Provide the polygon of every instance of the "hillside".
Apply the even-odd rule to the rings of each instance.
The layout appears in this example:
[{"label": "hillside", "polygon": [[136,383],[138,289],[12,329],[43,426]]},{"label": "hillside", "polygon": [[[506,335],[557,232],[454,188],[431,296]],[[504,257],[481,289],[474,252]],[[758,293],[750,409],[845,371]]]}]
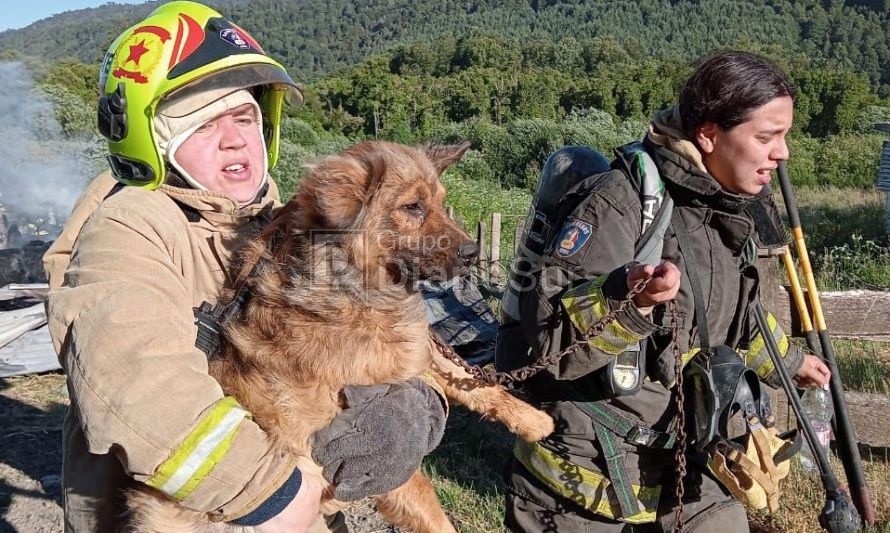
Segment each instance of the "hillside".
[{"label": "hillside", "polygon": [[[872,123],[890,120],[890,86],[884,73],[890,60],[886,0],[865,0],[861,6],[832,2],[827,7],[814,0],[745,0],[572,2],[502,0],[481,2],[372,0],[356,5],[342,1],[227,0],[222,10],[251,30],[273,55],[288,63],[291,74],[305,86],[306,105],[289,109],[282,136],[281,158],[276,173],[285,192],[298,180],[304,162],[364,138],[382,138],[402,142],[471,140],[475,149],[459,170],[478,188],[483,182],[499,190],[534,191],[543,160],[555,149],[566,144],[585,144],[609,153],[612,148],[641,135],[652,112],[672,103],[695,55],[729,46],[762,53],[776,59],[798,88],[794,129],[790,138],[795,160],[791,173],[795,184],[872,187],[884,136],[872,131]],[[0,60],[29,54],[23,65],[52,106],[63,138],[95,138],[95,86],[100,56],[118,30],[160,4],[155,2],[138,6],[112,5],[64,13],[19,30],[0,33]],[[23,52],[1,49],[12,40]]]},{"label": "hillside", "polygon": [[[886,95],[890,81],[890,0],[617,0],[613,1],[553,0],[361,0],[218,0],[209,2],[248,29],[303,80],[312,81],[339,68],[356,64],[370,54],[401,44],[435,40],[443,36],[459,37],[476,28],[511,39],[557,41],[570,37],[578,40],[608,36],[642,56],[688,59],[719,48],[737,47],[805,58],[816,66],[835,65],[862,73]],[[63,13],[22,28],[0,33],[0,52],[12,50],[50,60],[68,57],[87,63],[97,63],[115,35],[162,2],[156,1],[136,6],[115,4]]]}]

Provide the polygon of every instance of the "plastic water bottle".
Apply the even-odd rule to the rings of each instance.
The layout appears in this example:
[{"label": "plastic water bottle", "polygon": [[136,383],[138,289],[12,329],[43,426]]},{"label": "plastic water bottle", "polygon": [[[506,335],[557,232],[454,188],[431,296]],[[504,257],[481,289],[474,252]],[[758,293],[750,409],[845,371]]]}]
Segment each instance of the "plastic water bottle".
[{"label": "plastic water bottle", "polygon": [[[818,443],[826,453],[829,449],[831,430],[831,421],[833,414],[833,406],[831,396],[827,389],[815,387],[806,390],[801,398],[802,407],[816,435]],[[812,472],[819,469],[813,452],[804,439],[800,454],[801,464],[804,470]]]}]

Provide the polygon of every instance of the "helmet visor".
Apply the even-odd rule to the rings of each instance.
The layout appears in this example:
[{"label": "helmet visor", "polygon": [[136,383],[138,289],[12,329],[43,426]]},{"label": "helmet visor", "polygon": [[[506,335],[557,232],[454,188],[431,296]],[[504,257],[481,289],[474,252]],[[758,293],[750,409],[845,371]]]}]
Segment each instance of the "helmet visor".
[{"label": "helmet visor", "polygon": [[203,77],[172,92],[159,103],[157,113],[176,118],[186,116],[227,95],[242,89],[249,89],[253,87],[270,85],[275,86],[287,93],[293,94],[291,102],[298,105],[303,101],[302,93],[290,76],[280,67],[263,63],[252,63],[229,68]]}]

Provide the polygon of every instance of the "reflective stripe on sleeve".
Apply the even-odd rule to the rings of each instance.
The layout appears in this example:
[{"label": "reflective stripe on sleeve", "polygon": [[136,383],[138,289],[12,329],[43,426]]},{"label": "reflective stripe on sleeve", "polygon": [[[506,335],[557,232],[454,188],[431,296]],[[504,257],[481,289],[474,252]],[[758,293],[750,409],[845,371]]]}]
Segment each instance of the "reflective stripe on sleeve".
[{"label": "reflective stripe on sleeve", "polygon": [[[773,362],[769,355],[762,332],[758,332],[751,344],[748,350],[744,354],[745,365],[755,371],[761,379],[767,378],[775,369]],[[767,323],[784,359],[787,354],[790,346],[790,342],[778,322],[775,316],[771,313],[767,313]]]},{"label": "reflective stripe on sleeve", "polygon": [[174,500],[181,501],[189,496],[200,483],[212,470],[228,450],[242,421],[246,418],[250,418],[250,414],[240,406],[234,398],[228,396],[216,403],[173,453],[170,458],[159,466],[155,474],[147,480],[146,484],[161,491]]},{"label": "reflective stripe on sleeve", "polygon": [[[609,309],[601,289],[608,276],[606,274],[565,292],[561,300],[569,318],[575,327],[582,333],[587,332],[591,326],[608,314]],[[594,348],[610,355],[618,355],[633,347],[645,337],[626,328],[615,319],[607,325],[601,334],[590,339],[589,344]]]},{"label": "reflective stripe on sleeve", "polygon": [[640,512],[629,516],[623,516],[611,482],[601,473],[584,468],[555,453],[538,443],[529,443],[517,438],[513,454],[532,474],[562,496],[595,513],[616,520],[629,523],[650,523],[656,521],[656,511],[662,487],[647,487],[630,484],[631,489],[639,504]]}]

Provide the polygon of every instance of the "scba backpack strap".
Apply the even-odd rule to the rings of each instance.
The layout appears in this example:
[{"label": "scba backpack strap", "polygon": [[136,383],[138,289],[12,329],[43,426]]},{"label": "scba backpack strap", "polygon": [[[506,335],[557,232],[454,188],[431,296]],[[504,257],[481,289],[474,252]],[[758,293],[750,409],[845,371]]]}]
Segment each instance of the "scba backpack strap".
[{"label": "scba backpack strap", "polygon": [[[660,263],[663,250],[664,237],[670,224],[674,203],[667,191],[654,160],[646,151],[642,143],[637,141],[616,148],[612,167],[622,171],[640,197],[641,211],[641,233],[635,245],[634,261],[638,263],[656,265]],[[645,369],[645,339],[633,348],[623,352],[608,363],[602,375],[604,385],[610,396],[618,396],[636,394],[642,386]]]},{"label": "scba backpack strap", "polygon": [[655,162],[645,150],[641,142],[637,141],[621,146],[615,150],[616,156],[613,166],[619,165],[640,196],[641,209],[641,234],[635,246],[635,261],[654,265],[660,263],[663,246],[663,239],[670,224],[673,207],[673,201],[667,192]]},{"label": "scba backpack strap", "polygon": [[[673,202],[667,193],[655,163],[640,142],[633,142],[615,149],[615,159],[610,163],[597,151],[585,146],[566,146],[553,153],[545,163],[523,232],[518,241],[517,251],[500,308],[501,320],[496,352],[496,368],[501,371],[507,371],[533,363],[533,356],[520,338],[519,294],[534,287],[535,277],[547,264],[546,247],[573,224],[579,224],[570,217],[597,186],[602,176],[610,170],[620,170],[640,196],[641,210],[641,234],[636,243],[634,261],[656,265],[660,262],[664,236],[670,223]],[[609,377],[603,380],[609,395],[614,396],[637,393],[642,384],[644,369],[644,346],[638,343],[635,347],[609,360],[608,368],[600,372]]]}]

